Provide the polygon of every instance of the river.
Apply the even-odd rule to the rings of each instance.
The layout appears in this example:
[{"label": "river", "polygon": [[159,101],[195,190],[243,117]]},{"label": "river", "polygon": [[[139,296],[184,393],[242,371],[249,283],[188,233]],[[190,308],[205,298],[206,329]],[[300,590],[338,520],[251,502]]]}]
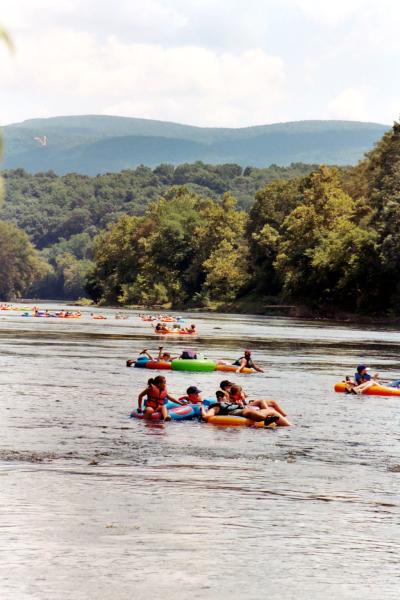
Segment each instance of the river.
[{"label": "river", "polygon": [[[110,309],[106,321],[93,321],[88,308],[80,320],[22,318],[18,313],[0,313],[0,433],[0,596],[2,600],[136,600],[153,599],[245,600],[397,599],[399,595],[400,505],[400,398],[360,397],[335,394],[332,385],[364,360],[386,380],[400,377],[399,330],[390,328],[251,316],[207,314],[185,315],[186,323],[196,322],[199,334],[195,340],[158,338],[133,310],[126,321],[115,320]],[[211,358],[233,360],[248,346],[266,373],[254,375],[233,375],[251,397],[275,398],[287,411],[294,427],[271,430],[219,428],[194,421],[151,425],[127,418],[150,373],[147,369],[126,369],[125,362],[146,347],[156,352],[160,342],[173,353],[194,346]],[[180,396],[190,384],[196,384],[207,398],[213,395],[225,373],[167,373],[169,391]]]}]

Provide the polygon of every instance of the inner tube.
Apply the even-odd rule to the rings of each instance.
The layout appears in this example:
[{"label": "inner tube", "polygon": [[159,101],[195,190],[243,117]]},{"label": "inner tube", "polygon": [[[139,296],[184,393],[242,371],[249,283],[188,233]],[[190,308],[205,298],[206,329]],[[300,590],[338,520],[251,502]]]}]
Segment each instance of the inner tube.
[{"label": "inner tube", "polygon": [[[234,365],[217,364],[216,366],[216,370],[218,371],[227,372],[236,372],[239,367]],[[256,370],[252,368],[245,367],[239,372],[242,373],[250,374],[252,373],[256,373]]]},{"label": "inner tube", "polygon": [[221,416],[217,415],[208,418],[206,422],[213,425],[222,426],[231,426],[238,427],[236,426],[257,427],[264,427],[264,421],[255,421],[239,416]]},{"label": "inner tube", "polygon": [[167,370],[171,370],[171,362],[155,361],[148,360],[145,365],[146,368],[149,369]]},{"label": "inner tube", "polygon": [[[137,368],[145,368],[147,363],[148,361],[149,363],[149,358],[145,355],[141,355],[143,356],[139,356],[137,360],[134,362],[134,366]],[[128,363],[127,361],[127,366],[130,366],[132,364],[131,361],[129,361],[131,364],[128,365]]]},{"label": "inner tube", "polygon": [[[362,395],[369,395],[390,396],[400,396],[400,389],[381,385],[373,385],[362,392]],[[334,388],[335,392],[345,392],[346,388],[345,386],[345,382],[340,382],[335,384]]]},{"label": "inner tube", "polygon": [[[192,405],[178,405],[174,403],[170,402],[165,406],[167,406],[169,415],[171,416],[171,420],[177,421],[182,420],[189,420],[194,418],[197,414]],[[144,419],[143,413],[138,413],[136,409],[130,414],[131,418]],[[161,421],[161,413],[156,412],[152,414],[150,421]],[[169,408],[170,405],[173,408]]]},{"label": "inner tube", "polygon": [[214,361],[207,359],[176,359],[171,362],[172,370],[177,371],[205,372],[210,372],[215,371],[216,365]]},{"label": "inner tube", "polygon": [[159,331],[155,330],[154,329],[155,334],[160,335],[196,335],[197,332],[184,331],[180,331],[179,329],[174,330],[170,330],[164,329]]}]

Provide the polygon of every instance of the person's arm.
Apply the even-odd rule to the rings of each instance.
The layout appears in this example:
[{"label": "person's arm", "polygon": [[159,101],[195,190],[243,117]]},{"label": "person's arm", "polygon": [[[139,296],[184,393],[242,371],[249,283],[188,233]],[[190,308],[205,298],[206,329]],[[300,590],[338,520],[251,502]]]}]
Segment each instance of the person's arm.
[{"label": "person's arm", "polygon": [[246,359],[244,358],[242,358],[240,362],[240,364],[237,370],[235,371],[238,373],[242,372],[243,370],[246,366]]},{"label": "person's arm", "polygon": [[157,360],[160,361],[161,359],[163,348],[164,347],[160,346],[159,349]]},{"label": "person's arm", "polygon": [[168,400],[169,400],[175,403],[182,405],[186,404],[186,402],[179,401],[181,400],[176,398],[175,398],[171,396],[172,395],[168,393]]},{"label": "person's arm", "polygon": [[188,400],[188,396],[184,395],[186,396],[179,397],[178,400],[176,400],[174,401],[182,405],[187,404]]},{"label": "person's arm", "polygon": [[217,415],[219,411],[219,406],[214,406],[214,407],[207,410],[205,408],[203,404],[201,406],[201,414],[202,418],[206,420],[211,417]]},{"label": "person's arm", "polygon": [[152,356],[148,351],[149,350],[145,349],[140,353],[140,355],[144,355],[148,357],[149,359],[149,360],[153,361],[153,357]]},{"label": "person's arm", "polygon": [[147,388],[141,392],[138,397],[138,412],[142,412],[142,404],[143,398],[147,395],[148,391],[148,388]]},{"label": "person's arm", "polygon": [[262,372],[263,374],[264,370],[263,369],[259,367],[254,363],[253,364],[252,368],[258,372]]}]

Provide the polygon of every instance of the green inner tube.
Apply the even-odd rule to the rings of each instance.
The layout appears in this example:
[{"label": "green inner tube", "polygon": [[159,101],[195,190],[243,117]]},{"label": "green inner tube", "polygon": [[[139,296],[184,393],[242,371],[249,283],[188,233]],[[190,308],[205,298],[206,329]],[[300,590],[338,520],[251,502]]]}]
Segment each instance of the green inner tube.
[{"label": "green inner tube", "polygon": [[216,369],[216,365],[214,361],[205,359],[177,359],[172,361],[172,370],[182,371],[203,372],[211,372]]}]

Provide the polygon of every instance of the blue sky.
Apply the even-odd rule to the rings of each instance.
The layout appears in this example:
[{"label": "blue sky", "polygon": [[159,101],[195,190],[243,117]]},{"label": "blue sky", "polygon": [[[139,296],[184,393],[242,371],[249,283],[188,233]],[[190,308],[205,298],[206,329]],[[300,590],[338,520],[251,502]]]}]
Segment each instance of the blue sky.
[{"label": "blue sky", "polygon": [[160,119],[205,126],[242,126],[305,119],[347,119],[391,123],[400,113],[400,81],[398,74],[400,51],[400,3],[393,0],[246,0],[2,0],[0,20],[14,40],[16,52],[11,56],[4,46],[0,50],[0,123],[5,124],[30,118],[68,114],[109,114]]}]

